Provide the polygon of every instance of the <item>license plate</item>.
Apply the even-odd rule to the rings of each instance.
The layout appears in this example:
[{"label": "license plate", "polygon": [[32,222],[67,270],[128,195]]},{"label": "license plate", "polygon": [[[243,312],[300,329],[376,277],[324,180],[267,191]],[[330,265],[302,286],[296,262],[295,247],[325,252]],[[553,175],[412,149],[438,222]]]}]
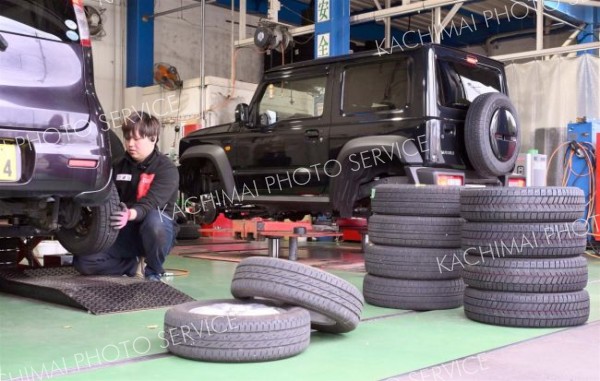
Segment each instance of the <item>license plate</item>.
[{"label": "license plate", "polygon": [[0,144],[0,181],[9,181],[13,182],[18,180],[20,177],[18,161],[17,148],[16,144]]}]

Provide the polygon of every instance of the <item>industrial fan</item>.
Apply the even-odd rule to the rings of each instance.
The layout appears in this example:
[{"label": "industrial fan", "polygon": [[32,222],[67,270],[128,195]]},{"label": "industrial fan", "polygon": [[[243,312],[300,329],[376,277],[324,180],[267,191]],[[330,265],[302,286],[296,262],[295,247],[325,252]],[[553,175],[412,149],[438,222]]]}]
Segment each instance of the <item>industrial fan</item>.
[{"label": "industrial fan", "polygon": [[175,67],[167,63],[159,62],[154,65],[154,79],[155,83],[160,84],[164,88],[170,90],[175,90],[181,88],[184,82],[181,80],[177,70]]},{"label": "industrial fan", "polygon": [[261,21],[257,27],[254,34],[254,42],[256,46],[264,50],[275,49],[282,53],[283,53],[294,39],[285,26],[266,21]]}]

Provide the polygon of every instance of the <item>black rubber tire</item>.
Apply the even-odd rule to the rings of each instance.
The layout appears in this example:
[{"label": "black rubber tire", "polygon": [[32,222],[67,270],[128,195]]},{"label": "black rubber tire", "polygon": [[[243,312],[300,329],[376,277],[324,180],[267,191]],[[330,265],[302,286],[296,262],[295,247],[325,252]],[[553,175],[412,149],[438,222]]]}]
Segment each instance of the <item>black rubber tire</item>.
[{"label": "black rubber tire", "polygon": [[200,225],[188,222],[186,223],[178,225],[179,231],[176,236],[177,240],[192,240],[200,238],[199,228],[200,230]]},{"label": "black rubber tire", "polygon": [[101,205],[93,207],[86,207],[82,209],[80,222],[72,229],[60,228],[56,233],[56,237],[63,247],[69,252],[74,255],[87,255],[97,253],[107,249],[113,245],[117,238],[119,231],[114,229],[109,226],[110,215],[119,209],[120,199],[115,185],[111,183],[109,196],[105,203]]},{"label": "black rubber tire", "polygon": [[450,249],[420,248],[386,246],[370,244],[366,246],[364,255],[366,271],[370,274],[383,277],[394,278],[422,280],[455,279],[460,277],[461,266],[453,266],[453,258],[461,258],[461,253],[460,249]]},{"label": "black rubber tire", "polygon": [[[521,137],[520,126],[516,110],[507,96],[500,93],[489,93],[480,95],[473,100],[467,112],[465,123],[465,146],[469,160],[477,173],[483,177],[496,177],[512,172],[520,150]],[[500,157],[494,151],[492,143],[495,139],[491,131],[493,118],[496,112],[507,112],[512,114],[514,123],[512,131],[499,131],[505,136],[511,135],[510,143],[505,140],[500,144],[504,146],[510,146],[504,156]]]},{"label": "black rubber tire", "polygon": [[374,213],[394,215],[429,216],[449,216],[458,217],[460,214],[460,187],[450,186],[420,186],[401,184],[384,184],[376,187],[374,197],[371,202],[371,208]]},{"label": "black rubber tire", "polygon": [[489,324],[514,327],[555,328],[582,325],[588,320],[590,311],[590,299],[586,290],[566,293],[515,293],[509,292],[487,291],[466,287],[464,298],[464,312],[469,319]]},{"label": "black rubber tire", "polygon": [[469,221],[502,222],[571,222],[583,217],[585,205],[584,195],[582,189],[571,187],[534,187],[518,188],[501,188],[461,189],[461,216]]},{"label": "black rubber tire", "polygon": [[250,257],[241,261],[235,271],[231,286],[231,294],[237,298],[262,298],[273,299],[287,304],[300,306],[310,311],[312,318],[312,328],[325,332],[336,333],[345,333],[353,330],[358,326],[364,303],[362,295],[356,287],[344,280],[327,272],[298,263],[280,259],[261,257]]},{"label": "black rubber tire", "polygon": [[588,278],[587,260],[582,256],[571,258],[534,259],[520,259],[490,258],[467,256],[466,263],[477,263],[477,265],[466,265],[462,272],[463,279],[467,286],[482,290],[534,293],[550,293],[579,291],[586,287]]},{"label": "black rubber tire", "polygon": [[487,257],[506,258],[521,258],[566,257],[579,256],[585,252],[586,244],[586,228],[584,223],[579,221],[572,223],[493,223],[467,222],[463,224],[461,235],[461,247],[467,254]]},{"label": "black rubber tire", "polygon": [[368,225],[369,240],[376,244],[392,246],[431,248],[456,248],[460,247],[461,218],[451,217],[425,217],[403,216],[379,215],[373,215],[369,218]]},{"label": "black rubber tire", "polygon": [[435,310],[456,308],[462,305],[464,288],[464,284],[461,279],[443,280],[411,280],[387,278],[367,274],[364,279],[363,288],[364,297],[366,302],[372,305],[389,308],[400,309],[424,311],[425,310]]},{"label": "black rubber tire", "polygon": [[196,301],[175,306],[166,311],[164,322],[164,340],[169,351],[175,355],[190,359],[219,362],[251,362],[277,360],[300,354],[310,343],[310,314],[300,307],[280,305],[271,301],[263,301],[259,302],[276,308],[282,313],[275,315],[251,316],[229,315],[208,315],[190,312],[193,308],[219,303],[244,304],[248,302],[232,299],[227,300],[218,300]]}]

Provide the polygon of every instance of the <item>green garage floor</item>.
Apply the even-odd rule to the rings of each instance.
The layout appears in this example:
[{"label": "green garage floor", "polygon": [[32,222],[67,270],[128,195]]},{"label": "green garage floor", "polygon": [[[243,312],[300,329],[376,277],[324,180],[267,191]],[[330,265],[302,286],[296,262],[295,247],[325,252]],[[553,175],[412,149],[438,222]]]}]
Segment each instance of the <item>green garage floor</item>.
[{"label": "green garage floor", "polygon": [[[161,333],[164,309],[96,316],[78,310],[0,293],[0,380],[16,379],[29,380],[52,377],[69,380],[283,380],[378,380],[398,375],[560,331],[556,329],[527,329],[498,327],[472,322],[465,317],[461,308],[443,311],[419,312],[405,311],[366,306],[361,325],[353,332],[341,336],[313,332],[309,348],[297,357],[273,362],[245,364],[223,364],[199,362],[178,358],[165,351]],[[229,298],[229,284],[236,264],[171,256],[166,267],[189,269],[189,276],[174,277],[170,284],[197,299]],[[600,260],[589,258],[590,279],[587,289],[592,299],[592,311],[588,325],[600,319]],[[361,288],[363,274],[336,271],[335,273]],[[600,351],[598,338],[590,338],[590,356],[597,356]]]}]

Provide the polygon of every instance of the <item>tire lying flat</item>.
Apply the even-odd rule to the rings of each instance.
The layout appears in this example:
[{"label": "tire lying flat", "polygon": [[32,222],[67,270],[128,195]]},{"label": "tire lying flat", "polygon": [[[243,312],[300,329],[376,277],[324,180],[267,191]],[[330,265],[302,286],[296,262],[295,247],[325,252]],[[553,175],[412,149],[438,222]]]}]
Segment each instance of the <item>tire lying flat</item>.
[{"label": "tire lying flat", "polygon": [[472,266],[466,266],[462,272],[463,279],[467,286],[482,290],[535,293],[572,292],[582,290],[587,284],[588,277],[587,260],[582,256],[572,258],[532,259],[501,258],[487,259],[481,257],[467,256],[467,263],[479,263]]},{"label": "tire lying flat", "polygon": [[472,255],[500,258],[513,258],[526,257],[535,258],[580,256],[586,249],[586,228],[583,222],[578,221],[570,223],[563,222],[553,223],[503,223],[467,222],[463,224],[461,235],[461,245],[463,250]]},{"label": "tire lying flat", "polygon": [[408,247],[435,248],[455,248],[460,247],[461,218],[451,217],[423,217],[403,216],[381,215],[372,215],[369,220],[368,225],[369,238],[372,243],[383,245]]},{"label": "tire lying flat", "polygon": [[261,257],[251,257],[241,261],[237,267],[232,280],[231,289],[232,295],[237,298],[265,298],[303,307],[311,312],[312,322],[312,328],[325,332],[336,333],[343,333],[351,331],[359,324],[364,302],[363,296],[357,288],[344,280],[326,272],[298,263],[280,259]]},{"label": "tire lying flat", "polygon": [[478,290],[467,286],[464,297],[464,310],[467,317],[473,320],[489,324],[516,327],[563,327],[574,326],[583,324],[588,320],[590,311],[590,301],[588,293],[584,290],[575,292],[563,293],[519,293]]},{"label": "tire lying flat", "polygon": [[400,184],[385,184],[375,187],[375,195],[371,203],[371,208],[374,213],[390,215],[421,216],[460,216],[460,187],[420,186]]},{"label": "tire lying flat", "polygon": [[432,280],[443,279],[452,279],[460,277],[460,271],[462,267],[453,263],[455,258],[461,258],[462,253],[460,249],[434,248],[418,248],[387,246],[372,244],[366,246],[364,255],[365,261],[365,267],[368,273],[378,276],[393,278]]},{"label": "tire lying flat", "polygon": [[[221,362],[250,362],[276,360],[293,356],[300,353],[310,344],[310,315],[308,311],[298,307],[282,305],[271,301],[261,301],[260,303],[264,308],[256,306],[256,302],[250,302],[231,299],[190,302],[172,307],[165,313],[164,330],[164,339],[167,343],[167,350],[178,356],[198,360]],[[224,305],[230,310],[249,307],[248,315],[242,315],[230,312],[222,313]],[[207,307],[215,311],[206,312]],[[265,315],[256,314],[257,310]],[[205,311],[194,311],[199,308]]]},{"label": "tire lying flat", "polygon": [[461,279],[443,280],[411,280],[387,278],[367,274],[364,279],[363,290],[366,302],[377,306],[397,309],[416,310],[420,311],[425,310],[434,310],[456,308],[462,306],[464,285]]},{"label": "tire lying flat", "polygon": [[584,195],[582,189],[571,187],[528,187],[524,188],[495,188],[473,189],[462,189],[460,197],[461,205],[461,216],[469,221],[502,222],[543,222],[547,221],[560,222],[572,222],[582,217],[585,203]]}]

